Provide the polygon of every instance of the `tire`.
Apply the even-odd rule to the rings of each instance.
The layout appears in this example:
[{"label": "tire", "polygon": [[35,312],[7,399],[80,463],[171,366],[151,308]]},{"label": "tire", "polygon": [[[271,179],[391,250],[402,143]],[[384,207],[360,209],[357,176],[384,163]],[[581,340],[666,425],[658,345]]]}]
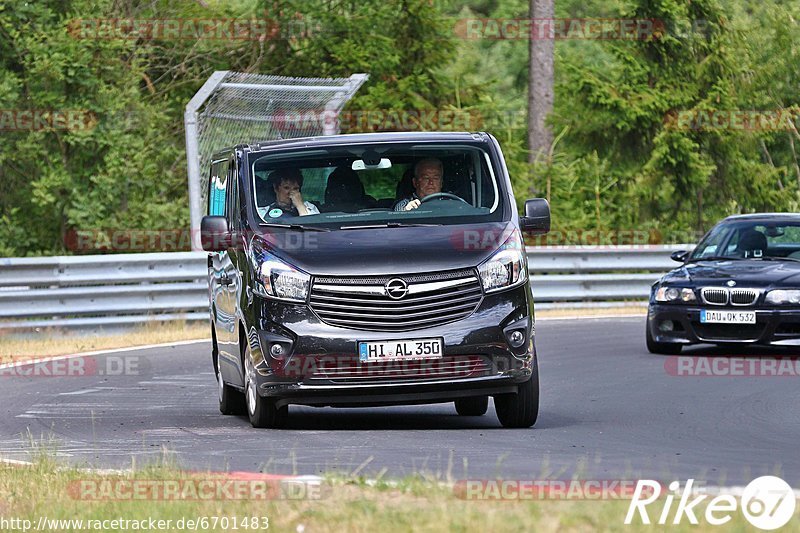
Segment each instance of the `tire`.
[{"label": "tire", "polygon": [[280,428],[284,427],[288,421],[288,406],[277,408],[275,399],[261,397],[257,392],[256,385],[254,381],[254,370],[250,361],[249,355],[245,355],[245,392],[244,394],[247,413],[252,426],[255,428]]},{"label": "tire", "polygon": [[502,426],[508,428],[528,428],[533,426],[538,418],[539,402],[539,383],[538,362],[535,362],[531,379],[519,385],[517,393],[502,394],[494,397],[495,409],[498,418]]},{"label": "tire", "polygon": [[682,345],[677,343],[668,343],[656,342],[653,337],[650,328],[649,321],[646,327],[646,342],[647,348],[650,353],[664,355],[679,355],[682,351]]},{"label": "tire", "polygon": [[474,397],[462,398],[455,400],[455,408],[459,416],[482,416],[488,411],[488,396],[480,396],[478,397]]},{"label": "tire", "polygon": [[225,384],[223,379],[219,370],[218,349],[214,330],[212,328],[212,345],[215,374],[218,384],[218,389],[219,409],[221,414],[226,415],[242,415],[246,413],[245,397],[242,393],[229,385]]}]

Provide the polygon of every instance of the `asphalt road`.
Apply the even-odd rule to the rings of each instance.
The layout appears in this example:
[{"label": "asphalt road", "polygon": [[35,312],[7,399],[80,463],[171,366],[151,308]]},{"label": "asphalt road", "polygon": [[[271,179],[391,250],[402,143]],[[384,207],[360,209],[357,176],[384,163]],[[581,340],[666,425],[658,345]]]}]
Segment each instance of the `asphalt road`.
[{"label": "asphalt road", "polygon": [[[290,407],[290,426],[283,430],[254,430],[245,418],[220,416],[207,343],[123,352],[84,360],[90,375],[78,377],[0,376],[0,457],[25,460],[39,447],[77,464],[106,468],[145,464],[166,456],[185,468],[307,474],[335,472],[398,476],[422,472],[451,479],[494,477],[521,479],[557,478],[614,479],[652,478],[664,481],[692,478],[711,484],[745,484],[759,475],[778,474],[793,486],[800,486],[800,386],[800,377],[674,376],[675,359],[648,354],[643,344],[644,319],[543,320],[537,324],[542,392],[540,415],[536,427],[526,430],[501,429],[492,409],[483,417],[458,417],[452,404],[356,409]],[[702,356],[735,354],[758,358],[754,352],[701,348],[689,353]]]}]

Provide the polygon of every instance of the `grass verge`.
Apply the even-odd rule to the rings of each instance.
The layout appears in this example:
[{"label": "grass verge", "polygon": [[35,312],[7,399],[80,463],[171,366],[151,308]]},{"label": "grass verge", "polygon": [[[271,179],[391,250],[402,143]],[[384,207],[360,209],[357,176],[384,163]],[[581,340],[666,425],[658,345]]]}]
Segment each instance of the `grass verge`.
[{"label": "grass verge", "polygon": [[635,303],[630,304],[622,304],[613,307],[585,308],[570,308],[568,303],[562,308],[555,308],[536,310],[536,318],[566,318],[589,317],[607,317],[628,316],[635,315],[645,317],[647,314],[647,304]]},{"label": "grass verge", "polygon": [[0,364],[38,358],[78,353],[99,350],[131,347],[154,344],[209,338],[209,328],[207,324],[189,324],[178,322],[169,322],[158,324],[151,324],[125,332],[104,334],[72,334],[68,331],[49,330],[30,337],[20,337],[9,335],[0,335]]},{"label": "grass verge", "polygon": [[[459,499],[450,486],[417,476],[396,481],[371,483],[361,478],[325,478],[320,499],[231,499],[217,498],[198,501],[166,501],[148,498],[125,501],[98,498],[88,501],[76,487],[88,480],[94,483],[98,480],[139,480],[147,483],[193,479],[210,479],[214,474],[190,473],[168,466],[154,466],[115,476],[101,476],[72,468],[58,468],[53,461],[41,456],[31,467],[16,467],[0,464],[0,517],[26,520],[36,526],[44,516],[49,520],[83,520],[84,531],[89,521],[135,520],[140,521],[158,520],[171,521],[166,531],[180,531],[179,520],[207,520],[198,529],[203,531],[264,530],[264,517],[268,520],[270,530],[299,532],[447,531],[514,532],[531,530],[540,531],[660,531],[664,526],[623,525],[629,502],[624,500],[588,501],[517,500],[513,501],[479,501]],[[720,529],[705,525],[693,526],[685,519],[681,525],[668,528],[677,531],[745,531],[750,529],[740,511],[734,511],[730,522]],[[133,529],[105,521],[102,531],[123,531]],[[651,505],[651,519],[657,520],[664,503],[663,499]],[[70,527],[56,527],[50,521],[46,530],[75,531],[81,530],[74,521]],[[785,530],[798,531],[797,521],[789,523]],[[242,520],[250,520],[248,526],[252,526],[255,517],[257,527],[241,527]],[[695,511],[701,517],[705,510],[699,505]],[[236,528],[231,521],[235,517],[238,523]]]}]

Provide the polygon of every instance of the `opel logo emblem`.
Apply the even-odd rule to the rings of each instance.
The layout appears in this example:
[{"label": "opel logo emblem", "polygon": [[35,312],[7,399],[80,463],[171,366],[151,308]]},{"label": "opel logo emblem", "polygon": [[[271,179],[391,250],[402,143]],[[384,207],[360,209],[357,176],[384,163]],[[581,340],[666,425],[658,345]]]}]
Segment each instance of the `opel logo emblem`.
[{"label": "opel logo emblem", "polygon": [[388,296],[392,299],[399,300],[406,296],[409,290],[408,285],[403,279],[397,278],[393,278],[387,282],[384,286],[385,291]]},{"label": "opel logo emblem", "polygon": [[736,281],[732,280],[731,280],[727,282],[727,284],[729,287],[733,287],[737,285]]}]

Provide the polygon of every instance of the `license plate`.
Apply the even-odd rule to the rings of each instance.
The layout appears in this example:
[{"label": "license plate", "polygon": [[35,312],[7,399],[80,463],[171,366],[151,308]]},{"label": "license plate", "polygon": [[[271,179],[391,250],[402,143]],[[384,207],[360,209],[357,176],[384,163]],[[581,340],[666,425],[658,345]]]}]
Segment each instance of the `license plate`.
[{"label": "license plate", "polygon": [[360,362],[367,362],[422,359],[440,359],[443,355],[443,343],[441,338],[429,338],[425,339],[380,341],[368,342],[358,342]]},{"label": "license plate", "polygon": [[701,323],[735,324],[756,324],[756,313],[747,311],[729,311],[707,310],[701,310]]}]

